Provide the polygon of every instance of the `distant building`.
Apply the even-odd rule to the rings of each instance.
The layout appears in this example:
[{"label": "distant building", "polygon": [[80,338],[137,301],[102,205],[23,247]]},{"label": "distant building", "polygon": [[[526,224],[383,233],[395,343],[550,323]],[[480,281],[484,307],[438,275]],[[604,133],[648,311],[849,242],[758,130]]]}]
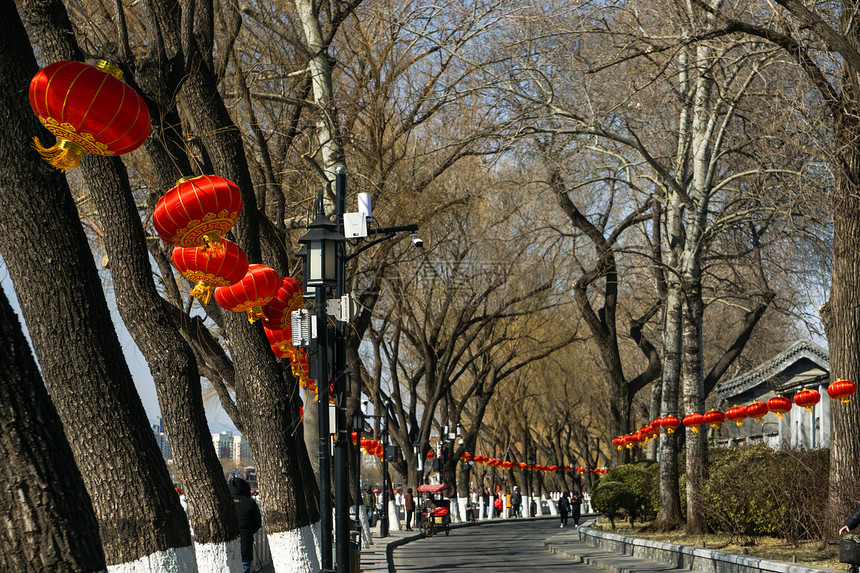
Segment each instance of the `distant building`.
[{"label": "distant building", "polygon": [[157,417],[156,420],[156,424],[151,427],[163,457],[166,460],[172,459],[171,451],[166,434],[164,430],[163,421],[161,417]]},{"label": "distant building", "polygon": [[235,434],[231,431],[223,431],[216,434],[212,434],[212,438],[217,457],[221,460],[230,460],[239,465],[252,459],[249,446],[247,440],[240,434]]},{"label": "distant building", "polygon": [[830,447],[830,407],[840,407],[838,402],[832,406],[827,391],[829,379],[829,356],[826,350],[808,340],[799,340],[780,353],[761,365],[733,379],[717,384],[715,394],[722,400],[723,410],[736,405],[746,406],[753,401],[765,402],[774,396],[781,395],[793,401],[794,395],[802,389],[816,389],[822,397],[811,413],[804,408],[793,405],[790,411],[781,419],[771,412],[760,422],[754,419],[746,419],[741,426],[727,420],[712,437],[718,445],[765,443],[771,448],[810,449]]}]

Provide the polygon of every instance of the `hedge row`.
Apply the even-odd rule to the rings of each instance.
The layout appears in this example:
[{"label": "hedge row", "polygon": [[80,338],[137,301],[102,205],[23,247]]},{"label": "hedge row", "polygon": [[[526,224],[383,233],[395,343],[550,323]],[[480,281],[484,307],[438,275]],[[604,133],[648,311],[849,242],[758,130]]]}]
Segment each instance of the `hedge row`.
[{"label": "hedge row", "polygon": [[[706,519],[713,530],[737,536],[775,535],[793,542],[821,537],[825,521],[829,462],[829,450],[799,451],[775,451],[763,446],[713,448],[709,450],[709,475],[702,493],[702,504]],[[657,515],[659,499],[658,463],[651,461],[643,461],[619,466],[602,477],[593,489],[592,502],[595,509],[613,521],[622,509],[631,520],[634,516],[642,520],[650,520]],[[681,500],[685,500],[682,475]]]}]

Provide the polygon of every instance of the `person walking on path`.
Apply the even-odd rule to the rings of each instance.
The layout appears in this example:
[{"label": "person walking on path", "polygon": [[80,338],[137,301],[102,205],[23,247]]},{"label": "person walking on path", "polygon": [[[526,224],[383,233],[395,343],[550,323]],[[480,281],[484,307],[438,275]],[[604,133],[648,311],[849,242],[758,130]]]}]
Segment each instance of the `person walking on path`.
[{"label": "person walking on path", "polygon": [[519,491],[518,486],[514,486],[513,492],[511,496],[512,516],[514,518],[518,518],[522,516],[521,513],[522,497]]},{"label": "person walking on path", "polygon": [[367,487],[362,498],[361,514],[359,518],[361,527],[361,534],[363,545],[366,549],[373,544],[371,536],[371,516],[376,503],[376,499],[371,489]]},{"label": "person walking on path", "polygon": [[484,490],[482,494],[483,506],[484,515],[482,517],[490,518],[491,513],[491,507],[490,503],[491,499],[489,487],[485,486]]},{"label": "person walking on path", "polygon": [[229,489],[233,497],[234,505],[237,514],[241,548],[241,558],[244,573],[250,573],[253,560],[254,535],[260,528],[262,524],[261,512],[256,502],[251,497],[251,488],[247,481],[238,477],[233,477],[228,485]]},{"label": "person walking on path", "polygon": [[566,528],[568,521],[568,514],[570,510],[570,503],[568,499],[569,492],[565,491],[561,497],[558,502],[558,511],[561,521],[560,528]]},{"label": "person walking on path", "polygon": [[404,507],[406,514],[406,531],[411,531],[412,530],[411,526],[415,508],[414,503],[414,499],[412,489],[408,488],[404,497]]},{"label": "person walking on path", "polygon": [[574,493],[571,502],[571,518],[576,526],[578,526],[581,515],[582,498],[580,494]]}]

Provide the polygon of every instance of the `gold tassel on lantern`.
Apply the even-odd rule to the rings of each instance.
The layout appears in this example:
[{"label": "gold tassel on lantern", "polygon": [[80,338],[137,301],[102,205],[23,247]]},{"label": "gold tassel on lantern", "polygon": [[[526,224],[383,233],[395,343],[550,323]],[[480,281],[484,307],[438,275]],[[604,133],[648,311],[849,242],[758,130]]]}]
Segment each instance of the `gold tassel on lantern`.
[{"label": "gold tassel on lantern", "polygon": [[59,139],[55,145],[49,148],[44,147],[41,143],[38,137],[34,137],[34,147],[42,157],[46,161],[54,167],[64,172],[77,166],[80,162],[84,152],[82,147],[68,140],[63,139]]},{"label": "gold tassel on lantern", "polygon": [[192,297],[197,297],[203,304],[207,304],[211,301],[212,291],[213,291],[212,286],[208,285],[202,281],[198,281],[195,286],[189,293]]}]

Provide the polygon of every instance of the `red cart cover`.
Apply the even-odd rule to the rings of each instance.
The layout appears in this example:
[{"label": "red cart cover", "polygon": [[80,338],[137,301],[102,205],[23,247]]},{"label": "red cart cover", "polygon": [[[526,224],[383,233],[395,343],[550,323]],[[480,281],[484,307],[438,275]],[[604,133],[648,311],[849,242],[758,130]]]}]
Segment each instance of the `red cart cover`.
[{"label": "red cart cover", "polygon": [[451,488],[451,486],[444,484],[425,484],[417,487],[418,492],[422,492],[437,493],[444,491]]},{"label": "red cart cover", "polygon": [[431,515],[435,517],[442,517],[448,515],[448,508],[444,507],[438,507],[433,510]]}]

